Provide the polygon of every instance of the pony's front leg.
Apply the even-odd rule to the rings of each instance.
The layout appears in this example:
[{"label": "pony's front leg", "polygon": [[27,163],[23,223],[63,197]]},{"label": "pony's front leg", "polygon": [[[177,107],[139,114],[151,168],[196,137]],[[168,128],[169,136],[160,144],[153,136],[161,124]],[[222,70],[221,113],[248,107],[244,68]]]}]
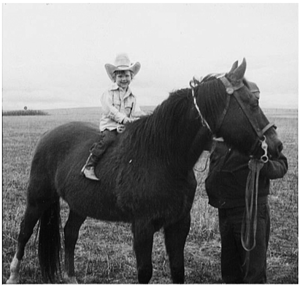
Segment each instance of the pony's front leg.
[{"label": "pony's front leg", "polygon": [[181,284],[184,283],[184,249],[187,236],[189,232],[190,226],[190,213],[183,219],[176,223],[164,228],[165,242],[166,248],[169,258],[170,263],[171,275],[173,283],[177,283]]},{"label": "pony's front leg", "polygon": [[68,284],[77,284],[77,281],[75,276],[74,261],[74,251],[76,243],[78,238],[79,232],[79,230],[85,219],[85,217],[83,217],[70,210],[69,216],[66,224],[64,228],[65,242],[65,267],[64,282]]},{"label": "pony's front leg", "polygon": [[145,225],[143,221],[139,221],[132,224],[132,228],[134,244],[134,249],[136,257],[138,274],[138,282],[144,284],[149,283],[152,276],[152,249],[153,243],[154,227],[149,224]]}]

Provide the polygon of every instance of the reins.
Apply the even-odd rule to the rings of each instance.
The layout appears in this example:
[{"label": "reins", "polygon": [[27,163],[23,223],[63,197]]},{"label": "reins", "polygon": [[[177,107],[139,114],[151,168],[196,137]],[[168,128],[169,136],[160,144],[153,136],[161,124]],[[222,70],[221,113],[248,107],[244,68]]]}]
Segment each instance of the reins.
[{"label": "reins", "polygon": [[[267,152],[268,146],[266,142],[266,137],[263,135],[264,139],[261,144],[261,148],[263,149],[264,153],[259,159],[252,158],[248,161],[249,172],[247,179],[245,194],[245,204],[246,206],[245,213],[242,225],[242,229],[241,242],[244,249],[249,253],[256,245],[256,240],[257,218],[257,209],[258,189],[259,175],[262,168],[269,160]],[[252,246],[250,242],[251,236],[251,220],[253,219],[252,223],[253,235],[253,241]]]},{"label": "reins", "polygon": [[[255,248],[256,244],[257,217],[257,211],[258,189],[259,175],[262,168],[264,164],[262,161],[255,159],[250,159],[248,165],[249,169],[249,173],[247,179],[245,195],[245,211],[242,225],[242,229],[241,242],[244,249],[249,252]],[[253,242],[251,245],[251,228],[253,231]]]},{"label": "reins", "polygon": [[[266,142],[266,137],[264,136],[261,146],[264,152],[260,159],[251,158],[248,163],[249,171],[247,178],[245,194],[245,210],[241,230],[241,243],[246,253],[244,264],[246,268],[245,276],[247,275],[249,270],[250,256],[250,251],[254,249],[256,245],[257,222],[258,200],[259,177],[262,167],[267,163],[269,159],[267,154],[267,150],[268,146]],[[271,126],[270,125],[268,129],[264,128],[266,132]]]},{"label": "reins", "polygon": [[196,101],[195,90],[196,86],[201,82],[197,81],[195,78],[189,82],[192,92],[193,102],[196,109],[198,113],[201,120],[202,126],[207,127],[210,131],[212,134],[212,131],[209,125],[203,116],[198,106]]}]

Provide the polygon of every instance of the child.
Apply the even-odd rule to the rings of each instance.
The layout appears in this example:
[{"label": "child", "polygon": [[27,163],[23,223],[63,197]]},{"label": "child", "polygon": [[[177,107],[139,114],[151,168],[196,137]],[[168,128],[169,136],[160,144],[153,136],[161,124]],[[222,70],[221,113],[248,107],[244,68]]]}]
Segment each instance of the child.
[{"label": "child", "polygon": [[105,151],[113,142],[118,134],[124,131],[125,127],[124,125],[135,120],[140,116],[145,114],[136,103],[136,99],[129,87],[132,80],[139,71],[141,66],[139,62],[132,64],[126,54],[118,54],[115,60],[115,64],[106,64],[105,68],[109,77],[114,83],[112,87],[105,92],[103,94],[101,98],[102,109],[103,113],[100,122],[101,141],[97,143],[94,143],[90,150],[90,155],[81,171],[85,177],[94,180],[100,180],[95,176],[94,169],[101,156]]},{"label": "child", "polygon": [[[263,167],[260,172],[258,187],[257,212],[258,217],[257,220],[256,243],[255,247],[248,253],[243,247],[241,241],[243,220],[246,207],[245,204],[245,192],[249,167],[248,168],[249,157],[241,153],[224,142],[220,141],[215,141],[210,158],[210,167],[208,176],[205,183],[207,192],[209,199],[209,204],[218,209],[219,215],[219,226],[221,237],[221,266],[222,278],[225,283],[235,284],[238,283],[259,283],[263,284],[267,282],[266,269],[267,253],[270,231],[270,214],[269,210],[268,197],[270,185],[270,180],[274,179],[281,178],[287,173],[288,165],[286,157],[282,154],[276,159],[270,159]],[[248,263],[244,263],[247,256]]]}]

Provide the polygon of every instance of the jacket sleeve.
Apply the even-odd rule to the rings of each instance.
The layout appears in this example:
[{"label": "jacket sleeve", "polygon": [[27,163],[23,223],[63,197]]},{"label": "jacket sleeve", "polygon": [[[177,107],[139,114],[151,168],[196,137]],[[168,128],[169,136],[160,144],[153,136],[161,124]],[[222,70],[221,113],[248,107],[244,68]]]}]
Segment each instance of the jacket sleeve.
[{"label": "jacket sleeve", "polygon": [[264,166],[261,170],[261,174],[269,179],[277,179],[281,178],[286,174],[288,169],[288,165],[287,158],[281,153],[279,157],[276,159],[269,160]]},{"label": "jacket sleeve", "polygon": [[102,110],[104,115],[118,123],[121,123],[124,119],[126,116],[127,115],[120,113],[118,109],[113,106],[112,98],[112,94],[108,91],[107,91],[103,93],[101,97]]}]

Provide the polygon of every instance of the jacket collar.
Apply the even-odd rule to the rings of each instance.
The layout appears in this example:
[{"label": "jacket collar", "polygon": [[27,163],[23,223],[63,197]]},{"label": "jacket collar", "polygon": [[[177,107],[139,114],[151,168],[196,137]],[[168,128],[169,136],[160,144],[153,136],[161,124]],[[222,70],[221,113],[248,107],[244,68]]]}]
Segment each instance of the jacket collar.
[{"label": "jacket collar", "polygon": [[[134,96],[132,93],[131,89],[130,88],[129,86],[124,96],[124,98],[128,97],[130,95]],[[114,83],[111,88],[112,91],[117,91],[121,90],[119,86],[115,83]]]}]

